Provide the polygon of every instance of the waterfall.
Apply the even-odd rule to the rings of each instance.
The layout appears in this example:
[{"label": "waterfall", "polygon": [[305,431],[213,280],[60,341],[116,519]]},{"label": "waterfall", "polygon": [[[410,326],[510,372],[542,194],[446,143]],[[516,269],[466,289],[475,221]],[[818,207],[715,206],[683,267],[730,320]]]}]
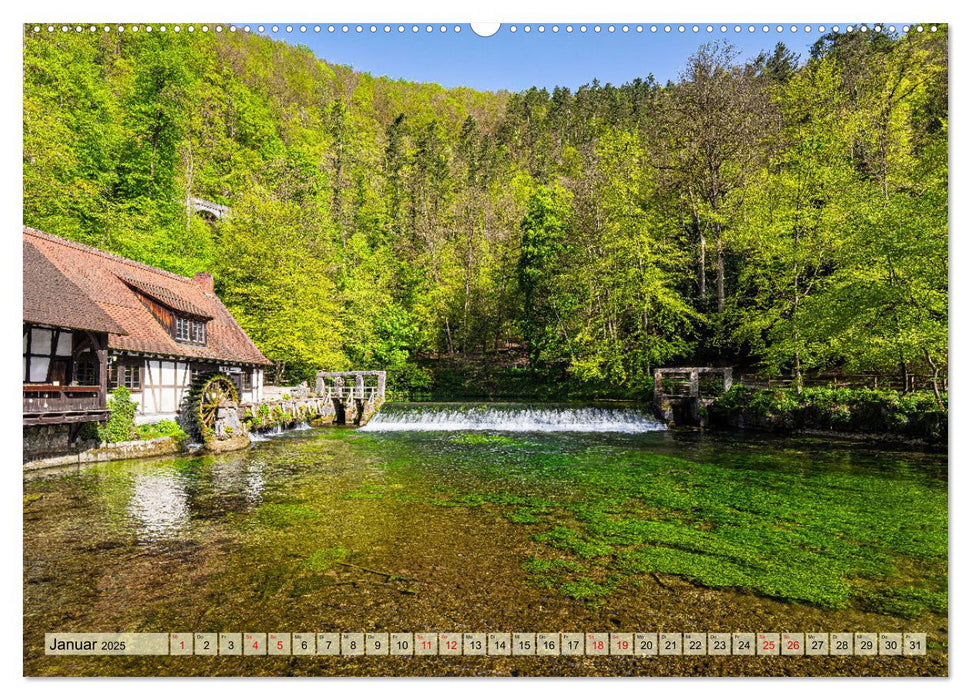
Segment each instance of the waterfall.
[{"label": "waterfall", "polygon": [[632,408],[618,408],[514,405],[487,405],[387,405],[359,430],[369,432],[478,431],[525,432],[597,432],[638,433],[665,430],[665,426],[645,412]]}]

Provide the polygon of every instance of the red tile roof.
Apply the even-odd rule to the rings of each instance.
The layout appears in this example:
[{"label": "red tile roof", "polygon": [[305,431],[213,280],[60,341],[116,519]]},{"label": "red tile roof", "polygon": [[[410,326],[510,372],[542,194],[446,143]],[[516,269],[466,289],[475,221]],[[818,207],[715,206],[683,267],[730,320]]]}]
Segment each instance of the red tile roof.
[{"label": "red tile roof", "polygon": [[213,318],[208,312],[181,298],[165,287],[142,279],[137,279],[127,275],[118,275],[119,278],[129,286],[169,308],[200,319],[209,320]]},{"label": "red tile roof", "polygon": [[26,235],[23,240],[23,321],[30,323],[103,333],[126,334],[125,329],[110,317],[46,258]]},{"label": "red tile roof", "polygon": [[[195,358],[246,364],[267,365],[272,364],[255,346],[215,294],[207,291],[196,281],[88,246],[24,227],[25,259],[25,320],[27,320],[27,249],[33,248],[108,319],[119,327],[109,332],[109,347],[116,350],[150,354]],[[206,325],[207,345],[201,346],[178,344],[138,296],[133,288],[177,311],[209,320]],[[60,305],[58,287],[47,291],[31,289],[32,306],[51,307]],[[63,321],[82,323],[87,314],[81,307],[64,304]]]}]

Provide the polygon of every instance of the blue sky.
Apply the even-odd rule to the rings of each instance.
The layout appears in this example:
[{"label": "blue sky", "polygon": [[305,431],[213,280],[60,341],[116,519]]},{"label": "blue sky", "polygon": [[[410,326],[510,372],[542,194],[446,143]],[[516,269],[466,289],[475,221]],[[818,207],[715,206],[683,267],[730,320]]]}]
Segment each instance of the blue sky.
[{"label": "blue sky", "polygon": [[[806,60],[810,46],[821,36],[818,23],[807,33],[803,23],[794,34],[788,24],[780,34],[777,24],[755,26],[756,31],[749,33],[747,24],[737,33],[733,24],[722,34],[720,25],[713,25],[714,32],[708,34],[706,25],[699,25],[696,34],[688,24],[682,34],[674,24],[667,34],[659,24],[653,34],[648,23],[639,34],[634,23],[625,34],[619,24],[611,34],[603,23],[599,33],[588,23],[584,33],[576,23],[570,33],[563,24],[555,34],[547,24],[542,34],[535,23],[528,34],[521,23],[513,33],[506,24],[491,38],[475,35],[467,24],[457,34],[452,23],[444,34],[437,23],[430,34],[423,23],[416,34],[408,24],[402,34],[395,23],[390,33],[384,33],[384,24],[376,24],[377,31],[371,34],[369,22],[359,34],[356,24],[336,25],[332,34],[324,24],[318,34],[310,24],[302,34],[297,24],[289,34],[281,24],[278,32],[272,32],[272,24],[263,25],[269,37],[307,46],[320,58],[373,74],[422,82],[435,82],[447,87],[465,86],[483,90],[521,90],[535,85],[548,88],[563,84],[573,90],[595,78],[618,85],[651,73],[661,82],[676,78],[690,56],[705,41],[726,39],[740,50],[742,59],[752,58],[762,50],[771,50],[780,40]],[[255,32],[259,24],[249,25]]]}]

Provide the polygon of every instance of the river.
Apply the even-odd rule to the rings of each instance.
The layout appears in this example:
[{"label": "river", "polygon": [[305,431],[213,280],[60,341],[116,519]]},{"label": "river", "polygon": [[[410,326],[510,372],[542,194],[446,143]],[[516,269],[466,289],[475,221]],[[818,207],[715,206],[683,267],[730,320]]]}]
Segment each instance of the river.
[{"label": "river", "polygon": [[[238,453],[109,463],[31,479],[24,486],[24,664],[28,675],[944,675],[947,671],[947,456],[865,444],[758,435],[670,431],[634,408],[452,404],[388,404],[366,429],[327,428],[287,432]],[[281,631],[825,631],[927,631],[926,657],[848,657],[480,658],[45,657],[42,634],[53,631]]]}]

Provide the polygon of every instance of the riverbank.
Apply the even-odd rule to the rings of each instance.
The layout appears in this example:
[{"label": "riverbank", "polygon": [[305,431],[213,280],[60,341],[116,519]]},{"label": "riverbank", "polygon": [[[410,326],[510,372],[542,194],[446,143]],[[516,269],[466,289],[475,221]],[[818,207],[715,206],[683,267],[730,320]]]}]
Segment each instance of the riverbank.
[{"label": "riverbank", "polygon": [[212,454],[245,450],[255,441],[262,441],[291,430],[299,430],[301,425],[309,427],[309,423],[290,420],[269,423],[267,427],[260,427],[219,441],[211,440],[205,443],[192,443],[186,438],[171,436],[111,443],[103,443],[78,451],[24,462],[22,467],[25,476],[42,476],[49,471],[115,461],[187,455]]},{"label": "riverbank", "polygon": [[777,433],[790,433],[939,446],[946,446],[948,437],[947,395],[943,395],[944,408],[939,407],[932,391],[919,391],[907,393],[879,390],[819,387],[805,388],[800,393],[793,389],[758,389],[742,386],[735,386],[707,406],[708,427],[718,429],[752,429]]},{"label": "riverbank", "polygon": [[104,443],[95,447],[77,452],[23,462],[23,470],[25,474],[39,472],[50,469],[78,466],[104,462],[165,456],[190,453],[189,442],[178,437],[166,436],[147,440],[136,440],[114,443]]}]

